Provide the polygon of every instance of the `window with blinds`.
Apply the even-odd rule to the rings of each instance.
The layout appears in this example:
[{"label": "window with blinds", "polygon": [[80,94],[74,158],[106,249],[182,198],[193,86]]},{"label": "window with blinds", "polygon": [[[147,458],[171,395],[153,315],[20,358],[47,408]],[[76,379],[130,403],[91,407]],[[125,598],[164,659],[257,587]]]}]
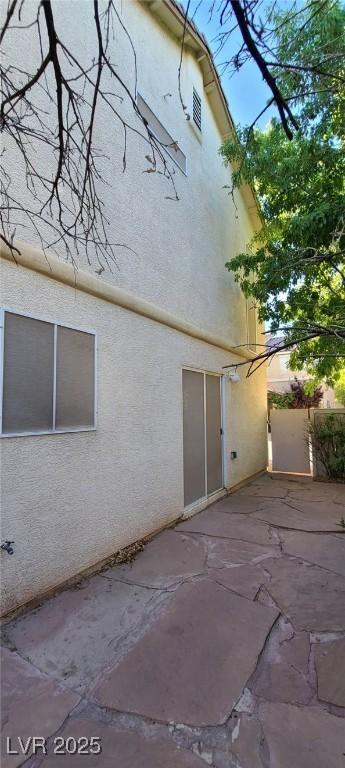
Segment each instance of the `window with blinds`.
[{"label": "window with blinds", "polygon": [[187,169],[187,162],[186,157],[176,142],[158,119],[139,93],[137,96],[137,104],[140,112],[147,122],[149,128],[157,139],[164,146],[162,147],[186,175]]},{"label": "window with blinds", "polygon": [[95,337],[94,333],[77,330],[55,323],[48,322],[7,311],[3,311],[2,335],[2,435],[42,433],[89,429],[95,428]]},{"label": "window with blinds", "polygon": [[193,90],[193,120],[196,125],[201,132],[202,121],[201,118],[201,99],[194,87]]}]

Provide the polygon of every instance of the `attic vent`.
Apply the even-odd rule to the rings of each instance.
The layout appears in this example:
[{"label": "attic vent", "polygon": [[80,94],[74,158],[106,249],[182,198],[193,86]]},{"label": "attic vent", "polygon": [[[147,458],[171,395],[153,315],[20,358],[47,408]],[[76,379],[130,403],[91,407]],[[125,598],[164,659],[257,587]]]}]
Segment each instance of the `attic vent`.
[{"label": "attic vent", "polygon": [[193,120],[201,132],[201,99],[194,87],[193,89]]}]

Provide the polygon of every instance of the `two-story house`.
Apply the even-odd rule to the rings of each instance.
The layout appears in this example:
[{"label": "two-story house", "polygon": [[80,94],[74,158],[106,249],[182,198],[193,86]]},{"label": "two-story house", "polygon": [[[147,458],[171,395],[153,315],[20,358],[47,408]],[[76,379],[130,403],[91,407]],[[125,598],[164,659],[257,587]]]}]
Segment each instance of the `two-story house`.
[{"label": "two-story house", "polygon": [[[305,370],[293,370],[290,366],[290,352],[282,350],[278,352],[271,358],[267,367],[267,384],[268,392],[274,392],[283,394],[291,392],[290,384],[296,379],[303,382],[310,380],[313,377]],[[337,402],[334,390],[323,381],[322,386],[323,396],[319,407],[328,408],[341,408],[341,404]],[[267,342],[270,346],[279,344],[280,338],[272,336]]]},{"label": "two-story house", "polygon": [[[178,141],[179,151],[166,158],[174,166],[179,202],[169,201],[163,176],[145,173],[145,146],[132,134],[124,173],[120,162],[111,167],[111,183],[104,191],[104,202],[110,218],[110,240],[130,245],[132,251],[118,249],[117,269],[101,272],[80,253],[77,272],[58,255],[42,253],[35,231],[16,229],[20,252],[15,261],[3,245],[1,252],[1,343],[2,483],[1,495],[2,539],[14,541],[14,555],[1,554],[3,614],[107,559],[116,551],[211,503],[234,487],[267,467],[266,374],[264,368],[247,380],[243,368],[238,382],[231,382],[224,366],[251,356],[241,345],[258,341],[255,319],[225,263],[249,242],[260,221],[254,196],[249,187],[235,193],[236,207],[226,188],[231,184],[231,168],[225,166],[218,152],[223,139],[235,129],[206,40],[191,23],[187,25],[180,83],[190,116],[187,120],[179,98],[178,77],[184,22],[183,12],[174,1],[146,2],[125,0],[118,12],[135,48],[138,74],[137,99],[154,131]],[[59,23],[76,48],[94,45],[81,1],[63,3],[64,11]],[[122,155],[122,136],[102,115],[97,126],[97,145],[104,147],[109,158]],[[131,71],[133,51],[120,25],[112,44],[117,46],[118,68],[125,78]],[[17,167],[12,182],[24,186],[24,170]],[[17,54],[28,57],[28,49]]]}]

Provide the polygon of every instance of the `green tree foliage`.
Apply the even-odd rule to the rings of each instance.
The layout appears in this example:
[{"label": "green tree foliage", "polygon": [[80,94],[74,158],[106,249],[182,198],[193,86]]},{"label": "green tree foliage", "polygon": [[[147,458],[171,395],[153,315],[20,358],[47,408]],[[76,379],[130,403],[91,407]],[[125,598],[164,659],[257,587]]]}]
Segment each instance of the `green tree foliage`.
[{"label": "green tree foliage", "polygon": [[291,408],[297,409],[304,408],[317,408],[321,403],[323,395],[323,390],[321,385],[316,385],[314,381],[307,382],[299,381],[296,376],[290,384],[291,393],[292,395]]},{"label": "green tree foliage", "polygon": [[313,420],[309,426],[309,432],[313,445],[313,452],[324,468],[328,477],[334,480],[345,482],[345,415],[341,413],[332,413]]},{"label": "green tree foliage", "polygon": [[268,393],[268,402],[271,407],[277,409],[286,409],[291,407],[291,402],[293,398],[292,393],[281,393],[270,391]]},{"label": "green tree foliage", "polygon": [[341,371],[335,386],[335,394],[336,400],[344,406],[345,406],[345,369]]},{"label": "green tree foliage", "polygon": [[[263,213],[263,229],[254,238],[246,252],[237,254],[225,267],[233,271],[245,294],[253,296],[257,305],[260,319],[269,323],[272,330],[283,329],[286,342],[296,342],[291,357],[291,366],[296,369],[304,367],[320,380],[325,378],[331,383],[335,381],[344,363],[345,345],[345,162],[344,146],[345,126],[345,7],[338,2],[317,1],[301,15],[293,16],[283,9],[280,13],[281,25],[277,24],[276,61],[289,63],[289,69],[276,68],[277,81],[286,99],[292,99],[300,128],[289,141],[278,119],[273,119],[264,132],[253,126],[238,129],[239,141],[232,137],[224,143],[221,152],[225,160],[233,163],[233,188],[250,183],[256,190]],[[329,76],[322,75],[327,64]]]},{"label": "green tree foliage", "polygon": [[314,380],[303,381],[298,380],[296,376],[290,384],[290,392],[282,393],[278,393],[270,391],[268,395],[269,402],[273,407],[281,409],[284,408],[295,409],[316,408],[320,405],[323,395],[323,391],[322,386],[317,384]]}]

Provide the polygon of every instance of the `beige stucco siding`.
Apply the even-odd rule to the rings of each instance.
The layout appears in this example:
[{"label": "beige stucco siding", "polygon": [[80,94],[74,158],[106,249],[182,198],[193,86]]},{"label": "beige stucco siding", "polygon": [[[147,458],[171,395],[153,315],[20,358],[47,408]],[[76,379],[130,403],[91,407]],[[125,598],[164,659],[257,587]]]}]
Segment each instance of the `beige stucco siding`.
[{"label": "beige stucco siding", "polygon": [[[145,4],[132,0],[117,4],[121,17],[131,35],[137,58],[138,90],[173,138],[177,140],[187,159],[187,177],[170,160],[179,201],[165,199],[174,193],[168,181],[159,174],[145,173],[150,164],[144,159],[149,149],[142,139],[127,131],[126,172],[122,170],[123,140],[122,127],[100,101],[95,130],[95,145],[108,156],[100,162],[100,169],[108,186],[99,186],[109,223],[109,241],[128,245],[135,253],[120,247],[115,249],[117,265],[112,265],[112,274],[107,267],[101,277],[221,336],[231,335],[234,343],[246,343],[246,311],[244,299],[232,276],[223,265],[250,240],[253,232],[249,216],[241,195],[236,193],[237,212],[225,186],[231,184],[231,170],[225,167],[218,151],[223,139],[208,94],[204,91],[200,66],[187,46],[184,53],[181,84],[184,101],[190,111],[194,85],[202,98],[202,132],[199,139],[192,120],[187,121],[182,109],[178,92],[178,68],[180,56],[180,43]],[[75,0],[64,4],[63,13],[56,11],[57,28],[74,50],[79,52],[83,60],[95,49],[95,35],[91,0]],[[118,66],[120,76],[134,88],[134,67],[132,50],[119,24],[115,20],[115,38],[111,46],[111,56]],[[9,170],[21,198],[25,200],[24,170],[20,161],[9,148],[6,156]],[[133,127],[140,128],[140,123],[126,100],[118,109]],[[16,236],[33,244],[40,245],[34,232],[17,225]],[[29,50],[32,57],[35,53],[30,46],[31,34],[28,29],[28,45],[16,53],[17,65],[25,64]],[[77,263],[94,274],[99,265],[94,258],[89,266],[81,249]],[[48,176],[52,166],[51,152],[47,151],[38,159]],[[32,64],[33,72],[38,67],[39,55],[38,49]],[[29,14],[24,4],[23,13]]]},{"label": "beige stucco siding", "polygon": [[[1,261],[1,303],[9,308],[84,328],[94,328],[97,334],[98,352],[98,426],[96,432],[7,438],[1,440],[2,520],[2,538],[15,539],[15,555],[1,557],[3,602],[2,611],[7,611],[99,561],[116,550],[177,518],[183,511],[182,398],[181,370],[184,365],[220,373],[231,357],[229,353],[148,319],[9,262]],[[265,371],[262,377],[234,384],[226,383],[226,459],[227,485],[233,485],[266,466],[266,426]],[[238,460],[230,461],[230,450],[238,450]]]},{"label": "beige stucco siding", "polygon": [[[115,248],[116,262],[98,277],[99,265],[92,253],[89,265],[82,248],[76,260],[78,268],[87,272],[82,290],[21,265],[2,261],[1,304],[7,308],[78,328],[96,330],[98,349],[97,390],[98,420],[97,431],[8,438],[1,440],[2,539],[15,539],[15,555],[1,557],[4,612],[10,610],[107,557],[120,548],[164,526],[183,513],[182,366],[222,374],[224,365],[237,360],[230,348],[247,342],[246,300],[224,264],[250,241],[253,234],[253,218],[242,193],[236,193],[236,207],[224,186],[231,186],[231,171],[220,159],[219,148],[224,137],[213,94],[206,95],[201,67],[188,45],[184,51],[181,85],[184,102],[191,112],[193,85],[202,99],[202,135],[185,117],[178,94],[180,42],[147,5],[135,0],[125,0],[117,5],[122,20],[131,35],[137,58],[138,91],[187,157],[187,174],[183,174],[171,161],[178,201],[166,199],[174,195],[168,181],[157,173],[146,173],[148,147],[144,140],[127,130],[126,171],[122,167],[124,143],[121,124],[99,103],[94,133],[96,146],[104,155],[98,168],[107,184],[99,189],[109,221],[108,240],[128,246]],[[240,384],[225,383],[225,484],[230,487],[266,467],[266,382],[264,369],[247,381],[242,368]],[[55,10],[58,32],[87,65],[96,44],[91,0],[67,0]],[[122,79],[134,89],[133,50],[116,19],[110,53]],[[23,165],[10,146],[5,154],[16,197],[30,208],[33,204],[27,195]],[[39,52],[31,45],[31,31],[27,28],[27,39],[7,50],[9,57],[15,51],[16,65],[25,69],[29,55],[32,72],[39,66]],[[132,302],[101,299],[102,290],[89,291],[85,285],[91,274],[98,285],[132,294]],[[46,176],[54,171],[51,150],[46,146],[35,155]],[[19,213],[15,237],[32,245],[41,246],[34,232],[21,226]],[[118,109],[131,126],[141,127],[126,99]],[[30,21],[30,4],[23,4],[23,23]],[[144,303],[152,304],[154,321]],[[237,451],[237,460],[230,460],[230,451]],[[56,254],[61,261],[64,252],[58,247]]]}]

